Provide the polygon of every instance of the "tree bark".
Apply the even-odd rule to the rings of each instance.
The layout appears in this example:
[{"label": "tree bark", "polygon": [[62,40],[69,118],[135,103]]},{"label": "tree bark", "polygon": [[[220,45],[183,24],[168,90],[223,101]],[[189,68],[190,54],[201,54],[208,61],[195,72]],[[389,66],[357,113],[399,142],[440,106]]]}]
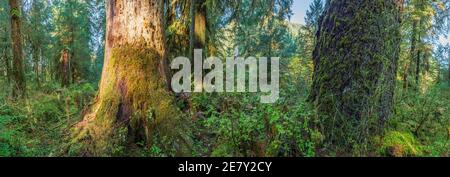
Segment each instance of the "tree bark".
[{"label": "tree bark", "polygon": [[71,73],[71,52],[67,49],[63,49],[61,52],[61,54],[59,64],[59,73],[61,81],[61,86],[63,87],[67,87],[70,85]]},{"label": "tree bark", "polygon": [[189,27],[189,57],[191,57],[191,62],[192,62],[194,57],[195,41],[195,7],[196,3],[194,3],[198,0],[191,0],[190,7],[190,14],[189,14],[191,18],[191,23]]},{"label": "tree bark", "polygon": [[34,41],[32,45],[33,57],[33,70],[35,74],[35,80],[39,88],[41,83],[40,78],[40,60],[41,58],[40,53],[41,55],[40,50],[38,46],[38,44],[34,44]]},{"label": "tree bark", "polygon": [[[35,81],[38,87],[40,87],[41,82],[40,79],[40,61],[41,57],[40,46],[42,45],[41,42],[41,38],[39,37],[36,38],[31,41],[32,56],[33,60],[33,71],[35,75]],[[39,16],[39,10],[38,0],[37,2],[36,0],[32,2],[31,6],[31,16]],[[38,17],[31,18],[32,22],[31,23],[35,29],[37,29],[41,19]]]},{"label": "tree bark", "polygon": [[409,64],[407,64],[403,74],[403,88],[406,92],[411,85],[410,81],[408,78],[409,76],[414,74],[413,70],[414,62],[414,58],[416,58],[417,50],[416,46],[417,44],[417,21],[415,20],[413,21],[411,38],[410,57],[409,60],[410,58]]},{"label": "tree bark", "polygon": [[384,124],[392,115],[395,84],[395,78],[400,48],[400,27],[401,21],[400,14],[403,2],[402,0],[356,0],[354,1],[330,1],[325,12],[325,16],[322,18],[317,36],[317,42],[313,57],[315,65],[313,91],[310,99],[315,105],[322,122],[321,128],[328,141],[336,145],[351,146],[351,143],[364,143],[368,135],[380,131]]},{"label": "tree bark", "polygon": [[415,81],[416,87],[414,87],[418,90],[420,87],[420,82],[419,84],[420,76],[420,66],[422,53],[422,49],[423,47],[421,41],[421,36],[419,31],[419,34],[418,41],[420,45],[418,49],[416,54],[415,67],[416,67],[415,70]]},{"label": "tree bark", "polygon": [[[76,135],[78,140],[88,140],[92,146],[85,150],[97,155],[112,154],[110,144],[114,144],[118,137],[126,137],[126,143],[132,144],[143,142],[150,146],[154,127],[177,117],[179,112],[174,108],[172,94],[166,89],[169,83],[167,68],[163,22],[163,0],[150,1],[140,0],[107,0],[107,18],[105,56],[103,71],[98,95],[95,104],[91,107],[91,111],[85,115],[84,121],[78,124],[78,131]],[[122,129],[126,129],[126,133],[121,135]]]},{"label": "tree bark", "polygon": [[8,85],[10,82],[10,75],[11,71],[10,66],[10,59],[8,54],[9,48],[7,47],[5,47],[2,53],[3,54],[2,57],[4,61],[5,70],[5,74],[4,72]]},{"label": "tree bark", "polygon": [[12,89],[12,96],[15,98],[22,98],[26,96],[26,84],[24,72],[23,56],[22,45],[21,22],[21,8],[19,2],[16,0],[9,0],[11,21],[11,33],[13,53],[12,79],[13,83],[12,84],[13,88]]},{"label": "tree bark", "polygon": [[205,48],[206,44],[206,30],[207,20],[206,13],[207,13],[206,9],[205,0],[192,0],[190,6],[191,25],[190,26],[190,55],[193,59],[193,53],[194,49],[203,49],[203,53],[205,54],[206,52]]},{"label": "tree bark", "polygon": [[196,4],[195,2],[195,30],[194,28],[195,34],[195,48],[198,49],[204,49],[204,48],[206,45],[206,24],[207,26],[206,9],[205,0],[195,0]]}]

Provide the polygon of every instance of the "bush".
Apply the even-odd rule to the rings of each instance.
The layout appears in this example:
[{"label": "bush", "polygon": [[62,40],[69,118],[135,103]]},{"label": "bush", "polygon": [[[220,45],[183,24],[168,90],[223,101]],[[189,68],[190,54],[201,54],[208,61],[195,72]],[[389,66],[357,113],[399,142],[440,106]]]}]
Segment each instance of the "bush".
[{"label": "bush", "polygon": [[[391,133],[387,139],[402,141],[408,144],[416,145],[414,149],[403,147],[403,151],[407,154],[402,154],[400,155],[417,156],[444,156],[450,152],[450,133],[449,135],[450,116],[450,90],[448,84],[440,84],[429,88],[426,92],[422,93],[414,91],[410,91],[405,93],[398,91],[397,97],[396,110],[395,115],[388,123],[387,131]],[[382,146],[382,150],[386,149]]]},{"label": "bush", "polygon": [[0,105],[0,157],[5,156],[27,156],[32,154],[29,146],[34,142],[29,139],[27,139],[25,135],[26,129],[23,125],[26,118],[25,113],[18,109],[14,104],[6,102],[1,102],[4,103]]},{"label": "bush", "polygon": [[31,114],[34,121],[34,123],[42,122],[46,122],[50,121],[54,122],[59,121],[64,114],[63,111],[63,107],[61,106],[65,105],[59,100],[57,96],[51,95],[42,95],[39,99],[33,100],[31,102]]},{"label": "bush", "polygon": [[304,100],[298,100],[296,105],[277,104],[271,105],[259,103],[259,94],[226,94],[214,95],[200,94],[194,96],[193,100],[194,110],[194,119],[198,119],[196,125],[196,129],[202,131],[197,136],[198,144],[205,146],[201,151],[205,156],[276,156],[315,156],[315,141],[320,141],[321,135],[310,127],[311,123],[312,113]]}]

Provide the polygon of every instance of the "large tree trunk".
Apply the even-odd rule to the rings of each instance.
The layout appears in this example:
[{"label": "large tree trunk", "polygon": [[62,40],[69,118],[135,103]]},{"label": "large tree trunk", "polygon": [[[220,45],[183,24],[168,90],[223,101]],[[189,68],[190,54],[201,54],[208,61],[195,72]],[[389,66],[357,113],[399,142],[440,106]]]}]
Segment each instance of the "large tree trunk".
[{"label": "large tree trunk", "polygon": [[366,0],[344,1],[330,1],[326,10],[325,15],[321,20],[317,37],[317,44],[313,56],[315,67],[314,82],[312,87],[314,91],[310,100],[315,103],[319,116],[323,120],[322,131],[326,135],[327,141],[339,146],[351,146],[350,142],[357,143],[365,142],[367,137],[381,128],[386,120],[390,118],[392,113],[395,84],[395,78],[400,47],[400,11],[403,4],[402,0]]},{"label": "large tree trunk", "polygon": [[[91,111],[85,117],[84,121],[77,126],[80,131],[76,133],[78,140],[88,140],[93,146],[86,150],[97,155],[111,154],[111,145],[116,143],[118,138],[125,136],[128,144],[134,144],[138,142],[143,142],[149,145],[154,127],[170,119],[177,118],[178,110],[174,108],[172,95],[167,89],[169,84],[166,59],[165,58],[166,52],[163,23],[163,0],[148,1],[144,0],[107,0],[107,18],[105,56],[104,65],[99,91],[95,104],[91,107]],[[121,135],[122,129],[126,129],[126,133]]]},{"label": "large tree trunk", "polygon": [[11,20],[11,33],[13,53],[12,79],[13,82],[12,95],[15,98],[25,97],[26,93],[26,84],[24,72],[23,59],[21,28],[21,10],[19,2],[16,0],[9,0]]}]

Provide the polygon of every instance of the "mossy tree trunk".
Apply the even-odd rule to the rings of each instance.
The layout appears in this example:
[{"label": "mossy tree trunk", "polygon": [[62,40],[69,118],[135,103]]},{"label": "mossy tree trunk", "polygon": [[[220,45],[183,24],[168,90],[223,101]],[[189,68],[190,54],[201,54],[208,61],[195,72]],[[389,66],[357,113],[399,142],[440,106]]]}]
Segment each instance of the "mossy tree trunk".
[{"label": "mossy tree trunk", "polygon": [[12,96],[15,98],[21,98],[25,97],[26,93],[26,84],[24,70],[23,54],[22,47],[21,21],[21,8],[18,0],[9,0],[11,21],[11,33],[13,53],[12,79]]},{"label": "mossy tree trunk", "polygon": [[78,124],[75,134],[77,140],[83,140],[90,145],[86,150],[94,155],[112,155],[112,146],[125,136],[126,144],[135,145],[139,143],[150,144],[154,126],[177,116],[178,110],[174,108],[172,96],[168,90],[167,62],[165,58],[166,52],[163,22],[163,0],[146,1],[142,0],[108,0],[107,5],[107,18],[105,56],[104,65],[98,96],[95,103],[82,122]]},{"label": "mossy tree trunk", "polygon": [[384,122],[392,116],[396,72],[400,48],[400,27],[401,21],[400,16],[403,0],[356,0],[354,1],[330,1],[321,20],[317,35],[317,42],[313,57],[315,65],[314,81],[312,87],[313,91],[310,99],[315,105],[322,121],[321,128],[327,139],[328,143],[349,148],[353,145],[367,142],[369,135],[380,132]]}]

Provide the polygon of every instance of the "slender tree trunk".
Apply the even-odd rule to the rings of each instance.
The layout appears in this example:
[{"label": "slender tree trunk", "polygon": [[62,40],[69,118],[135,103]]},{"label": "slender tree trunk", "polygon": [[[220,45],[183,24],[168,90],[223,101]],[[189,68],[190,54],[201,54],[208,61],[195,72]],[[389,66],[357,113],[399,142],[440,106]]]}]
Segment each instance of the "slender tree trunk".
[{"label": "slender tree trunk", "polygon": [[190,26],[190,56],[193,57],[193,50],[196,49],[201,49],[205,50],[202,52],[206,53],[205,48],[207,39],[206,30],[207,21],[205,0],[192,0],[190,6],[191,25]]},{"label": "slender tree trunk", "polygon": [[33,70],[35,74],[35,80],[38,86],[39,88],[40,86],[40,62],[41,57],[40,54],[40,50],[37,44],[33,44],[32,51],[33,49]]},{"label": "slender tree trunk", "polygon": [[194,44],[196,49],[204,49],[204,48],[206,45],[206,36],[207,38],[206,31],[207,20],[206,15],[206,9],[205,0],[195,0],[196,4],[195,2],[195,30],[194,28],[195,34],[195,44]]},{"label": "slender tree trunk", "polygon": [[7,47],[5,47],[2,53],[3,54],[2,57],[4,62],[5,70],[5,74],[4,72],[7,81],[9,85],[10,81],[10,75],[11,71],[10,66],[10,60],[8,54],[9,48]]},{"label": "slender tree trunk", "polygon": [[[76,135],[78,140],[88,140],[87,145],[92,144],[92,147],[87,147],[86,151],[99,155],[110,154],[112,149],[107,145],[116,143],[117,138],[126,137],[127,143],[134,144],[138,142],[144,142],[150,146],[154,127],[178,116],[178,110],[174,108],[172,94],[166,89],[169,83],[167,68],[163,22],[163,0],[150,1],[136,0],[107,0],[107,15],[105,57],[99,92],[95,104],[91,107],[91,111],[85,115],[84,121],[78,124],[78,131]],[[125,134],[121,133],[123,129],[127,130]]]},{"label": "slender tree trunk", "polygon": [[26,84],[24,72],[23,55],[22,47],[21,20],[21,8],[19,2],[16,0],[9,0],[11,21],[11,33],[13,53],[12,79],[13,82],[12,95],[15,98],[22,98],[26,96]]},{"label": "slender tree trunk", "polygon": [[[414,76],[415,76],[416,86],[417,89],[420,88],[420,82],[419,84],[420,78],[420,61],[422,54],[422,50],[418,49],[420,50],[417,50],[416,63],[416,67],[415,71],[416,69]],[[419,35],[419,39],[420,41],[420,37]]]},{"label": "slender tree trunk", "polygon": [[450,47],[448,47],[447,50],[448,58],[447,56],[448,62],[448,79],[447,77],[449,84],[450,82]]},{"label": "slender tree trunk", "polygon": [[416,68],[415,69],[415,81],[416,87],[414,87],[418,90],[420,87],[420,82],[419,84],[420,78],[420,66],[422,53],[422,49],[421,36],[419,32],[419,34],[418,41],[420,45],[417,51],[415,63]]},{"label": "slender tree trunk", "polygon": [[441,65],[438,61],[437,66],[437,75],[436,82],[437,84],[441,83]]},{"label": "slender tree trunk", "polygon": [[39,51],[39,55],[40,57],[39,62],[40,60],[39,67],[40,65],[39,70],[40,75],[41,83],[44,82],[46,82],[47,79],[46,78],[47,74],[46,76],[46,65],[45,67],[46,62],[44,61],[42,49],[40,47]]},{"label": "slender tree trunk", "polygon": [[80,67],[76,65],[77,63],[72,59],[74,59],[76,54],[74,50],[75,36],[74,24],[71,24],[71,34],[70,49],[69,53],[71,61],[70,59],[69,64],[69,76],[70,76],[68,81],[69,85],[76,82],[77,78],[77,74],[76,76],[77,71],[77,67]]},{"label": "slender tree trunk", "polygon": [[12,71],[11,67],[12,69],[11,64],[11,56],[5,53],[6,70],[7,78],[8,83],[11,84],[11,79]]},{"label": "slender tree trunk", "polygon": [[413,22],[412,28],[413,30],[411,36],[410,59],[409,64],[407,64],[403,74],[403,88],[406,92],[410,86],[411,86],[410,81],[408,78],[409,76],[413,74],[414,58],[416,58],[417,48],[416,49],[417,41],[417,22],[415,19]]},{"label": "slender tree trunk", "polygon": [[71,71],[72,70],[71,65],[71,52],[67,49],[65,49],[61,51],[59,65],[59,76],[61,80],[61,86],[63,87],[67,87],[70,85]]},{"label": "slender tree trunk", "polygon": [[194,3],[198,0],[191,0],[190,7],[190,11],[191,23],[189,27],[190,28],[189,31],[189,57],[191,57],[191,62],[192,62],[194,57],[195,41],[195,7],[196,3]]},{"label": "slender tree trunk", "polygon": [[403,0],[357,0],[355,1],[330,1],[320,24],[316,46],[313,57],[316,66],[314,76],[313,93],[310,100],[315,103],[319,116],[323,120],[322,130],[328,141],[336,145],[351,148],[352,143],[365,143],[369,135],[378,132],[380,133],[385,121],[391,117],[393,109],[393,101],[395,85],[395,78],[400,48],[400,29],[401,23],[400,14]]},{"label": "slender tree trunk", "polygon": [[[38,87],[40,87],[40,62],[41,57],[40,54],[40,45],[43,45],[39,42],[41,41],[39,37],[37,37],[39,38],[32,41],[31,40],[31,45],[33,61],[33,71],[35,75],[35,81]],[[36,0],[32,2],[32,8],[31,10],[32,16],[39,16],[38,1],[37,2]],[[39,18],[35,17],[37,18],[32,18],[33,22],[31,23],[35,26],[33,26],[36,30],[38,27],[38,23],[40,23]]]}]

